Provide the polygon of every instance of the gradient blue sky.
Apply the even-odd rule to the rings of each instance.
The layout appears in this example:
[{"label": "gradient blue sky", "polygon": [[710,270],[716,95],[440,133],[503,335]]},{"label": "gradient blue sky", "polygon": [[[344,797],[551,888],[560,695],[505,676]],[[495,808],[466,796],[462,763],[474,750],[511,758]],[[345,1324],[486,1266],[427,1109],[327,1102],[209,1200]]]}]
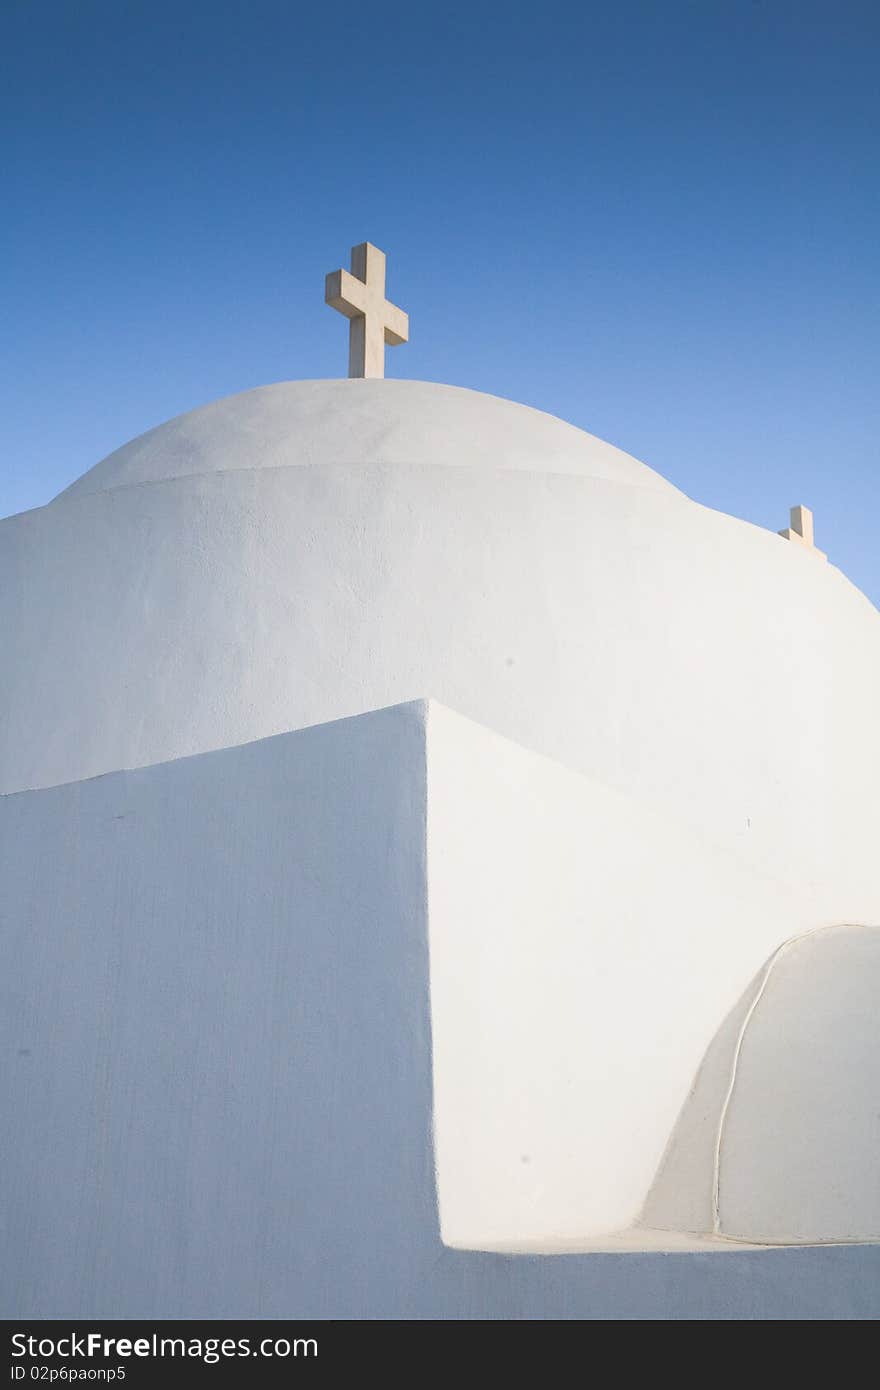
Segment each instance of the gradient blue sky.
[{"label": "gradient blue sky", "polygon": [[5,0],[0,11],[2,329],[0,515],[40,505],[109,451],[153,425],[216,397],[280,379],[345,375],[348,325],[323,305],[323,279],[364,238],[389,252],[389,295],[411,313],[411,343],[388,354],[388,374],[456,383],[520,400],[557,414],[636,454],[700,501],[777,530],[797,501],[815,508],[818,543],[876,603],[880,600],[880,409],[877,386],[880,7],[872,0],[644,0],[448,5],[204,0]]}]

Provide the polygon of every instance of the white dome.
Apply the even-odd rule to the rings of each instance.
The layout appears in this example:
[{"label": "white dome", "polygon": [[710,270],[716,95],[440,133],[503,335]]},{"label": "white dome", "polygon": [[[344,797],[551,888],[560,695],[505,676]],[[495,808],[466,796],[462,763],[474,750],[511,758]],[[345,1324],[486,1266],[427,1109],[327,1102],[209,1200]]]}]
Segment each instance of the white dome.
[{"label": "white dome", "polygon": [[68,496],[210,472],[340,463],[482,466],[573,474],[675,492],[671,484],[629,455],[555,417],[514,402],[457,387],[404,380],[323,380],[279,383],[223,399],[176,418],[131,441],[104,459],[66,490]]},{"label": "white dome", "polygon": [[252,391],[184,416],[117,451],[46,507],[0,523],[0,644],[3,650],[0,791],[34,788],[223,747],[415,699],[434,698],[524,746],[661,808],[780,876],[847,886],[837,917],[860,916],[875,874],[872,827],[880,820],[880,734],[874,702],[880,682],[880,623],[876,610],[830,565],[774,534],[696,505],[639,462],[553,417],[478,393],[422,383],[366,380],[293,383]]}]

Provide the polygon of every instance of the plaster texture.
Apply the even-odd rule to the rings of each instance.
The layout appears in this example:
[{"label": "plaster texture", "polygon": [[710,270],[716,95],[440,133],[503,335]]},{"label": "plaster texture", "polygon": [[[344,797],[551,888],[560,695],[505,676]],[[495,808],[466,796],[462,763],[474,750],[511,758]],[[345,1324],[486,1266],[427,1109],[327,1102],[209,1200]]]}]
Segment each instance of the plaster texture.
[{"label": "plaster texture", "polygon": [[[741,1250],[715,1238],[633,1228],[590,1240],[589,1232],[631,1218],[691,1083],[722,1006],[734,1008],[775,929],[801,910],[781,889],[764,893],[751,871],[612,793],[437,706],[422,701],[220,752],[1,799],[0,888],[7,966],[0,981],[1,1109],[15,1120],[0,1130],[0,1221],[9,1258],[0,1261],[0,1304],[6,1317],[871,1317],[880,1312],[880,1249]],[[728,1184],[731,1222],[778,1220],[770,1151],[760,1155],[772,1196],[766,1208],[738,1190],[765,1125],[762,1082],[779,1064],[778,1033],[791,1040],[802,1089],[779,1125],[786,1161],[798,1162],[803,1123],[862,1054],[848,1046],[811,1078],[811,1030],[818,1015],[820,1050],[834,1034],[826,1019],[855,997],[865,1026],[870,987],[846,980],[876,972],[876,943],[847,929],[805,939],[832,943],[831,954],[810,964],[798,942],[753,1039],[731,1124]],[[840,1219],[842,1208],[819,1161],[783,1219]],[[846,1125],[854,1201],[873,1162],[871,1116]],[[556,1246],[642,1250],[642,1254],[536,1254]],[[492,1241],[528,1252],[512,1256],[473,1248]],[[675,892],[675,910],[659,932],[658,908]],[[868,1083],[850,1098],[874,1103]]]},{"label": "plaster texture", "polygon": [[876,890],[876,826],[880,818],[880,620],[875,609],[836,569],[771,533],[697,505],[627,455],[539,412],[467,391],[399,381],[335,381],[263,388],[183,417],[117,452],[47,506],[0,524],[0,636],[3,652],[0,787],[11,792],[218,748],[429,694],[506,737],[679,819],[773,877],[837,892],[834,921],[863,920],[865,899]]}]

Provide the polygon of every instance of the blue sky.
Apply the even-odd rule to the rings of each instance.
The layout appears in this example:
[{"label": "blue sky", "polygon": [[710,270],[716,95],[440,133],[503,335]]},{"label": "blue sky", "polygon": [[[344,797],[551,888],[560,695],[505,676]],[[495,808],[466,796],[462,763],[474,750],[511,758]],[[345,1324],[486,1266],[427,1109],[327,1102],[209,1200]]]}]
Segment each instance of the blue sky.
[{"label": "blue sky", "polygon": [[149,427],[209,400],[273,380],[345,375],[347,324],[323,305],[323,274],[345,263],[352,243],[369,238],[389,253],[389,295],[411,314],[411,343],[388,353],[388,375],[452,382],[517,399],[560,415],[637,455],[700,501],[777,530],[798,501],[814,508],[818,543],[874,601],[880,603],[880,394],[877,390],[880,174],[879,8],[866,0],[640,0],[449,5],[203,0],[6,0],[0,18],[0,86],[3,300],[0,390],[0,515],[42,504],[106,453]]}]

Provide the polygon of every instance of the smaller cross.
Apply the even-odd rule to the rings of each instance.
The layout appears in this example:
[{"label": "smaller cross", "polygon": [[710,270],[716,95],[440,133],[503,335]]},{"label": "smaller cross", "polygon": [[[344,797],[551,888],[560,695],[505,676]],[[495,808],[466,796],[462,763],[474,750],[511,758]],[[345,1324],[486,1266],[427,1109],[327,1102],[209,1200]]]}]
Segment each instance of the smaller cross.
[{"label": "smaller cross", "polygon": [[326,275],[325,302],[349,318],[349,378],[384,378],[384,345],[398,345],[408,341],[408,315],[385,298],[386,255],[370,243],[366,242],[351,248],[351,272],[341,269]]},{"label": "smaller cross", "polygon": [[796,542],[811,550],[818,558],[827,559],[826,555],[815,547],[814,536],[813,515],[810,509],[800,505],[790,508],[790,526],[777,533],[782,537]]}]

